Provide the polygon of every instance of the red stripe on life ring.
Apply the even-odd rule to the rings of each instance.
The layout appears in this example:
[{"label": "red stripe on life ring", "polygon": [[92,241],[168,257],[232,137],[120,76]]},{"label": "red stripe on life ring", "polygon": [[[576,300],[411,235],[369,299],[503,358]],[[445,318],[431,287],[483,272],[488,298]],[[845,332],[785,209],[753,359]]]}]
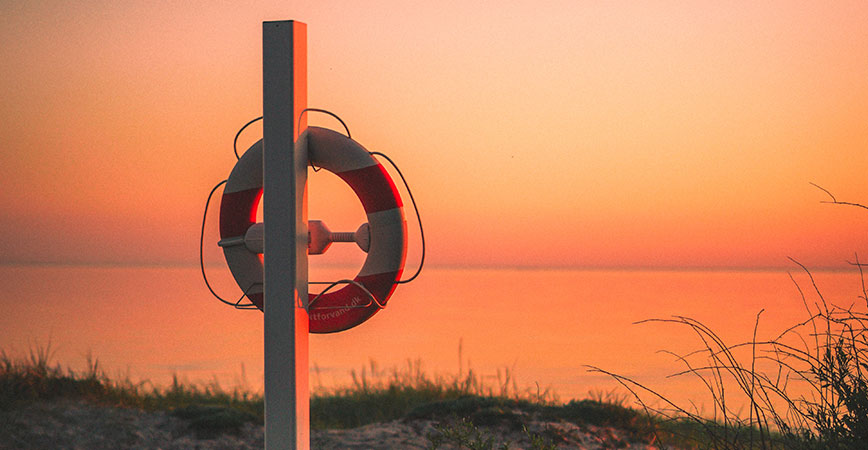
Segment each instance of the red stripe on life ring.
[{"label": "red stripe on life ring", "polygon": [[403,205],[395,184],[382,165],[378,163],[371,166],[339,173],[337,175],[351,186],[363,205],[366,214],[402,207]]},{"label": "red stripe on life ring", "polygon": [[244,236],[250,226],[254,224],[256,220],[257,207],[263,192],[261,187],[236,192],[224,193],[221,200],[220,215],[220,234],[221,238],[226,238],[240,236]]},{"label": "red stripe on life ring", "polygon": [[[380,310],[376,303],[371,301],[370,297],[356,285],[348,284],[341,289],[322,295],[309,310],[309,333],[332,333],[346,330],[364,322]],[[397,285],[395,283],[401,276],[403,270],[399,271],[365,276],[357,276],[354,281],[363,285],[375,296],[381,305],[385,305]],[[261,310],[264,303],[264,294],[260,292],[247,295],[253,304]],[[310,293],[308,301],[313,301],[317,294]],[[368,307],[360,307],[370,303]]]},{"label": "red stripe on life ring", "polygon": [[[380,309],[361,288],[352,284],[348,284],[338,291],[326,293],[319,298],[309,310],[309,324],[311,333],[327,333],[343,331],[365,321],[378,312]],[[401,275],[402,269],[400,271],[364,276],[358,276],[353,280],[363,285],[377,298],[378,302],[384,306],[396,286],[396,282]],[[315,298],[315,294],[309,294],[310,301]],[[359,306],[371,303],[366,307]]]}]

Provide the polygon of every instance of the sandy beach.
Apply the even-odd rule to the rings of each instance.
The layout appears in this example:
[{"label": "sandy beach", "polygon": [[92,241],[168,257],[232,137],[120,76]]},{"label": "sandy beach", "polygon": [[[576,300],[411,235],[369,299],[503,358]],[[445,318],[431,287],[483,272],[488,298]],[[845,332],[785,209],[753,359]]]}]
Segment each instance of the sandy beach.
[{"label": "sandy beach", "polygon": [[[248,423],[238,431],[210,436],[197,436],[186,421],[165,412],[149,412],[136,409],[101,406],[82,401],[59,400],[36,402],[0,413],[0,449],[164,449],[251,449],[264,448],[263,426]],[[510,449],[534,449],[530,436],[535,435],[547,439],[561,449],[597,449],[610,448],[647,449],[656,447],[628,441],[625,434],[610,428],[583,426],[562,422],[545,422],[528,417],[525,425],[529,432],[504,424],[478,427],[481,436],[494,438],[492,448],[500,448],[507,442]],[[433,442],[429,437],[438,435],[438,422],[431,420],[401,420],[344,430],[313,430],[311,437],[311,448],[322,449],[421,449],[432,448]],[[448,442],[436,447],[445,449],[460,448]]]}]

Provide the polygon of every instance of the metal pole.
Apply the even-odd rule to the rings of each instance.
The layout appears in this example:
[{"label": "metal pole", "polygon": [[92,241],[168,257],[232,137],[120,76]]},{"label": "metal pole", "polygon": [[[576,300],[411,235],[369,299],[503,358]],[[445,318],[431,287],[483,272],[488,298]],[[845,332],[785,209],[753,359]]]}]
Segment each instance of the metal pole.
[{"label": "metal pole", "polygon": [[265,448],[270,449],[308,449],[310,445],[308,363],[307,208],[305,190],[307,170],[306,148],[296,152],[294,143],[306,123],[297,126],[299,117],[307,102],[307,49],[306,24],[294,21],[263,22],[263,140],[264,304]]}]

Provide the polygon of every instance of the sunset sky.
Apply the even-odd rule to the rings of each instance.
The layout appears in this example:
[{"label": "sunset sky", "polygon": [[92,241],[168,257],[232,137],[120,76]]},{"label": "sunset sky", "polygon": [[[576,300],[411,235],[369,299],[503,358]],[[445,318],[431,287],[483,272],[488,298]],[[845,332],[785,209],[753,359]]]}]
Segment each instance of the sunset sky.
[{"label": "sunset sky", "polygon": [[[0,9],[0,263],[192,264],[196,262],[202,212],[209,189],[228,175],[235,161],[231,142],[240,126],[262,113],[261,21],[293,19],[308,23],[308,105],[337,113],[364,147],[390,154],[409,179],[424,219],[430,264],[460,266],[750,268],[786,266],[788,255],[812,267],[844,267],[857,251],[868,262],[868,210],[820,203],[830,198],[809,183],[818,183],[844,201],[868,203],[868,3],[862,1],[810,2],[457,1],[417,2],[387,1],[272,2],[2,1]],[[365,216],[347,188],[319,173],[311,180],[310,218],[324,218],[333,230],[354,230]],[[208,260],[217,263],[215,201],[209,214]],[[242,150],[261,136],[261,126],[253,126],[241,137]],[[336,128],[335,120],[314,114],[308,123]]]}]

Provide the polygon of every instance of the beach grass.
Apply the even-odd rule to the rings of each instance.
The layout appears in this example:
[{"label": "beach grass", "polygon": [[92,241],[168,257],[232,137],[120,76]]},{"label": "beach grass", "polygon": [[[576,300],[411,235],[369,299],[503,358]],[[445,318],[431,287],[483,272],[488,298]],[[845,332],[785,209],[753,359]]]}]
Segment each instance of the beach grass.
[{"label": "beach grass", "polygon": [[[497,384],[487,384],[472,369],[460,374],[433,376],[424,371],[419,361],[408,361],[404,367],[382,370],[374,363],[352,372],[353,384],[342,388],[315,389],[310,398],[312,429],[352,428],[368,424],[403,419],[428,419],[443,422],[442,437],[457,432],[464,420],[470,426],[504,423],[519,427],[521,418],[516,411],[537,415],[547,420],[562,420],[583,424],[614,427],[625,431],[635,439],[649,440],[654,431],[641,413],[624,405],[622,397],[596,394],[585,400],[560,403],[550,390],[518,388],[509,370],[502,370]],[[128,378],[110,379],[95,358],[88,358],[87,369],[75,371],[52,361],[51,344],[33,349],[22,357],[15,358],[0,350],[0,411],[6,411],[38,401],[63,400],[83,401],[103,405],[167,412],[188,421],[193,430],[202,435],[237,431],[247,422],[263,424],[263,399],[260,394],[238,389],[226,390],[216,383],[199,384],[180,381],[177,376],[169,386],[159,387],[147,382],[134,382]]]},{"label": "beach grass", "polygon": [[806,289],[790,275],[805,308],[806,318],[769,338],[757,337],[757,330],[763,310],[757,314],[752,338],[733,345],[699,320],[681,316],[643,321],[671,324],[684,327],[697,338],[698,350],[682,355],[671,353],[683,367],[672,375],[696,378],[705,385],[711,411],[700,412],[695,405],[677,404],[656,390],[636,380],[593,366],[591,370],[609,375],[621,384],[650,415],[682,424],[692,422],[693,426],[679,432],[687,438],[707,443],[710,448],[746,449],[864,449],[868,442],[868,296],[863,269],[866,265],[859,262],[858,254],[852,264],[859,272],[863,288],[854,297],[837,305],[826,299],[809,269],[796,261],[792,260],[804,273],[810,287]]},{"label": "beach grass", "polygon": [[120,379],[110,379],[101,368],[98,359],[88,356],[85,370],[63,369],[60,364],[52,362],[52,344],[32,348],[24,357],[14,358],[0,349],[0,411],[7,411],[36,401],[55,400],[76,400],[111,406],[167,411],[190,422],[192,428],[199,433],[209,434],[214,432],[237,431],[246,422],[262,422],[262,397],[240,389],[226,390],[216,383],[206,384],[183,383],[175,375],[171,384],[164,387],[157,387],[148,382],[134,382],[128,377]]},{"label": "beach grass", "polygon": [[[632,442],[662,442],[680,448],[693,447],[702,440],[702,428],[689,420],[675,420],[630,407],[626,396],[613,393],[593,392],[585,399],[560,402],[552,391],[536,387],[520,389],[509,369],[500,370],[496,382],[482,382],[484,377],[470,369],[451,375],[432,375],[423,370],[421,362],[408,360],[404,367],[381,369],[374,362],[351,373],[353,382],[344,388],[315,388],[310,397],[311,429],[339,429],[403,419],[430,420],[437,424],[438,434],[430,437],[432,445],[445,439],[459,445],[473,435],[476,443],[489,442],[491,436],[481,435],[478,427],[502,425],[513,430],[527,429],[524,422],[530,417],[542,420],[616,429]],[[86,369],[77,372],[53,362],[51,344],[33,349],[23,357],[14,358],[0,350],[0,412],[38,401],[53,400],[83,401],[103,405],[167,412],[188,422],[191,429],[201,436],[236,432],[248,423],[263,424],[263,396],[241,389],[224,389],[218,383],[200,384],[180,381],[177,376],[169,386],[158,387],[146,382],[133,382],[129,378],[111,379],[103,372],[97,359],[89,357]],[[536,448],[546,448],[546,436],[529,435]]]},{"label": "beach grass", "polygon": [[497,382],[484,384],[481,376],[471,369],[450,375],[432,375],[425,371],[421,360],[407,360],[404,366],[381,369],[374,360],[361,369],[351,371],[352,383],[348,386],[328,389],[324,388],[314,389],[311,398],[311,420],[313,428],[343,428],[360,426],[368,423],[394,420],[407,416],[415,409],[423,405],[472,397],[517,400],[530,404],[554,404],[558,399],[549,389],[541,390],[520,389],[515,382],[510,369],[498,370]]}]

